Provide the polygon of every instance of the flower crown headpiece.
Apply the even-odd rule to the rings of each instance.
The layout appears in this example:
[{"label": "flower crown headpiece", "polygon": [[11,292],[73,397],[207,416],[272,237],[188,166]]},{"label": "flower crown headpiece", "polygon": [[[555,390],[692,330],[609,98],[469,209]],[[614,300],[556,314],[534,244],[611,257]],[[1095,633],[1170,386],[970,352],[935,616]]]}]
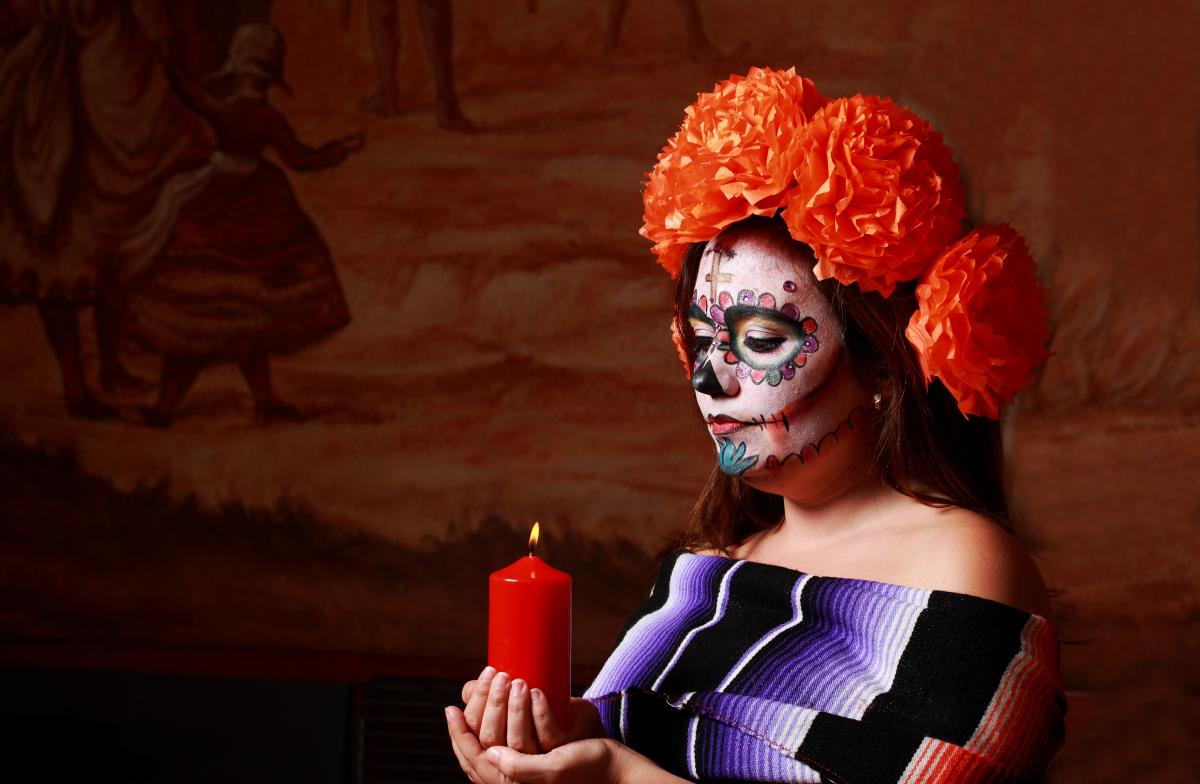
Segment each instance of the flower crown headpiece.
[{"label": "flower crown headpiece", "polygon": [[[810,246],[817,259],[814,275],[890,296],[898,283],[915,280],[918,306],[905,330],[928,384],[935,376],[952,392],[962,413],[998,418],[1000,409],[1033,379],[1033,370],[1048,357],[1049,326],[1035,264],[1022,238],[1007,224],[965,230],[965,197],[952,152],[928,122],[887,98],[859,95],[831,100],[819,95],[812,81],[788,71],[754,68],[745,76],[730,76],[687,108],[680,128],[659,155],[643,190],[644,220],[640,233],[652,241],[659,264],[677,278],[688,245],[714,239],[725,227],[752,215],[781,216],[793,238]],[[677,346],[684,357],[677,326],[672,324]]]}]

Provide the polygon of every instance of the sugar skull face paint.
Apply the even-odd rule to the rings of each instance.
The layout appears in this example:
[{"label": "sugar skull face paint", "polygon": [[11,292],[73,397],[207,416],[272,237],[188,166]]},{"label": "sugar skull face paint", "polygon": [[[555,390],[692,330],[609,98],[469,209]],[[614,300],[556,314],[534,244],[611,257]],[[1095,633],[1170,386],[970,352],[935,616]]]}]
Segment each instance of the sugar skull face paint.
[{"label": "sugar skull face paint", "polygon": [[871,393],[856,380],[846,358],[842,326],[813,276],[811,259],[767,228],[750,228],[711,241],[702,256],[688,317],[695,336],[695,362],[692,382],[700,411],[713,437],[720,469],[765,490],[780,492],[800,474],[822,473],[809,467],[846,448],[842,444],[864,429]]}]

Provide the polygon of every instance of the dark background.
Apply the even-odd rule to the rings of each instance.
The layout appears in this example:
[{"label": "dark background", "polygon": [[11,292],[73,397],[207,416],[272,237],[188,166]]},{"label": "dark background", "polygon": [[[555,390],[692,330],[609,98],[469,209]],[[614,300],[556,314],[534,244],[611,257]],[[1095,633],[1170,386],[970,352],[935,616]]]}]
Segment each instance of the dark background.
[{"label": "dark background", "polygon": [[[1006,421],[1010,482],[1021,534],[1054,589],[1070,708],[1067,744],[1052,768],[1052,781],[1185,781],[1200,720],[1200,597],[1197,475],[1200,468],[1200,307],[1200,175],[1195,3],[1165,2],[1137,12],[1125,3],[699,2],[714,54],[690,42],[680,3],[632,0],[616,51],[603,55],[607,2],[454,3],[453,46],[458,97],[479,134],[442,131],[414,4],[398,3],[400,116],[380,118],[358,105],[376,86],[366,3],[319,0],[177,2],[158,8],[172,30],[174,55],[197,76],[219,67],[239,22],[270,19],[287,39],[286,77],[295,95],[271,94],[302,139],[311,143],[363,129],[367,147],[338,168],[289,176],[300,202],[332,247],[354,320],[334,337],[275,363],[277,387],[307,413],[303,423],[255,424],[244,385],[230,367],[207,370],[169,430],[147,429],[134,414],[148,395],[111,398],[122,418],[102,423],[70,418],[63,406],[57,366],[32,305],[0,309],[0,632],[2,757],[26,781],[438,780],[448,756],[439,709],[484,662],[487,573],[520,556],[531,521],[542,520],[545,558],[575,576],[575,680],[585,685],[626,617],[649,587],[651,554],[689,506],[713,458],[666,332],[670,287],[640,236],[640,180],[696,93],[752,65],[795,66],[827,95],[888,94],[934,120],[958,154],[976,221],[1009,221],[1028,239],[1049,290],[1055,355]],[[20,45],[44,4],[20,1],[3,8],[4,53]],[[153,381],[156,360],[126,346],[130,369]],[[85,317],[82,338],[88,371],[95,373],[94,336]]]}]

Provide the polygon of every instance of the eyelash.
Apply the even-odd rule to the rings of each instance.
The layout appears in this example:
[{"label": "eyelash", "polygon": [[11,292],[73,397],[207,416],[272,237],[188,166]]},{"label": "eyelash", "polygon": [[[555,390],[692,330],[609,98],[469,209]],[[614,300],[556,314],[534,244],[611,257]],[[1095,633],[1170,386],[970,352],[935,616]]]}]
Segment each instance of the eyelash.
[{"label": "eyelash", "polygon": [[[762,338],[753,336],[744,336],[741,341],[748,349],[757,353],[770,353],[780,346],[787,339],[783,337]],[[697,356],[706,354],[712,346],[715,338],[711,336],[696,336],[692,345]]]},{"label": "eyelash", "polygon": [[782,337],[762,338],[751,336],[744,336],[743,341],[747,348],[758,353],[768,353],[776,348],[785,342],[786,338]]}]

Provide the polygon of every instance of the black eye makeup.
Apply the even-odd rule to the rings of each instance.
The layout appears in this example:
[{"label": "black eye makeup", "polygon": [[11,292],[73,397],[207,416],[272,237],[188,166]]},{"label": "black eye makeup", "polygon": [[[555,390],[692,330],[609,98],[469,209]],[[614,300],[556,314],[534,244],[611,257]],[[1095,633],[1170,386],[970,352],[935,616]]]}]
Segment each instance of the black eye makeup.
[{"label": "black eye makeup", "polygon": [[[698,363],[715,348],[726,364],[735,366],[736,377],[758,384],[765,382],[772,387],[795,377],[795,372],[806,364],[808,355],[818,350],[817,323],[812,317],[801,318],[797,306],[788,302],[777,308],[775,296],[768,292],[757,293],[750,289],[742,289],[735,296],[726,290],[719,293],[715,302],[709,302],[706,296],[696,291],[687,315],[695,334],[693,345]],[[789,289],[785,280],[784,291],[794,291],[795,284]]]},{"label": "black eye makeup", "polygon": [[798,320],[772,308],[738,304],[727,307],[723,312],[724,320],[730,336],[730,346],[725,358],[727,363],[738,365],[739,376],[749,378],[757,384],[764,380],[773,386],[794,376],[795,371],[807,363],[807,354],[815,352],[820,345],[816,337],[817,323],[810,317]]}]

